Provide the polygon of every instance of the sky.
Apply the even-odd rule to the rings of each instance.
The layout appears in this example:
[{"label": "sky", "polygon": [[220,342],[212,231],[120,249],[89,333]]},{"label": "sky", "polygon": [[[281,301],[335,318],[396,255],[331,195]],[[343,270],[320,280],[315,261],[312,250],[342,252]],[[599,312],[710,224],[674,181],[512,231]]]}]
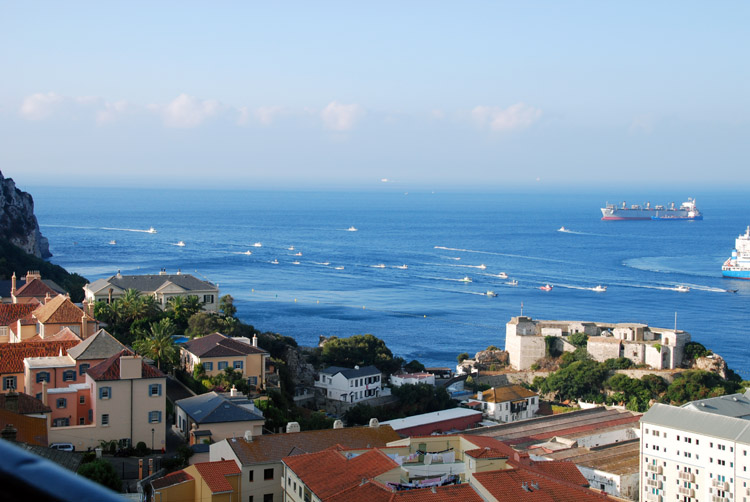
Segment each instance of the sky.
[{"label": "sky", "polygon": [[750,185],[750,39],[748,2],[639,1],[617,2],[588,1],[232,2],[113,1],[0,2],[0,170],[21,185],[327,189],[390,189],[636,186],[689,186],[741,187]]}]

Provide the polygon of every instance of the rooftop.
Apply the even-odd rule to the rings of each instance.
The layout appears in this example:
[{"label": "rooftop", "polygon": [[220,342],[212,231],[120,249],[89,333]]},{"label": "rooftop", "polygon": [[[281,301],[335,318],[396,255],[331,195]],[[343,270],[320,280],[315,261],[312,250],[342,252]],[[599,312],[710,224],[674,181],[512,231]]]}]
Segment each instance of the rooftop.
[{"label": "rooftop", "polygon": [[521,400],[538,395],[536,393],[519,385],[513,385],[496,387],[482,392],[482,401],[493,403],[500,403],[510,401]]},{"label": "rooftop", "polygon": [[12,304],[0,303],[0,326],[8,326],[13,323],[29,314],[39,306],[36,304]]},{"label": "rooftop", "polygon": [[582,466],[615,474],[622,475],[637,473],[639,468],[640,440],[632,440],[624,442],[593,448],[583,448],[579,447],[571,448],[544,455],[544,457],[553,460],[566,460]]},{"label": "rooftop", "polygon": [[68,340],[80,342],[81,338],[66,326],[56,333],[44,336],[36,335],[28,339],[30,341],[41,341],[45,342],[54,341],[61,341]]},{"label": "rooftop", "polygon": [[228,422],[259,421],[265,420],[262,413],[254,408],[252,410],[242,405],[244,403],[251,404],[248,400],[238,401],[214,392],[207,393],[184,399],[178,400],[175,404],[184,410],[198,424]]},{"label": "rooftop", "polygon": [[[92,377],[95,381],[111,381],[120,380],[120,358],[124,356],[129,356],[133,353],[127,350],[123,350],[108,359],[87,370],[88,375]],[[141,378],[163,378],[166,376],[160,370],[148,365],[141,360]]]},{"label": "rooftop", "polygon": [[191,475],[187,473],[184,470],[181,470],[168,474],[165,476],[152,481],[151,485],[155,491],[171,486],[186,482],[194,479]]},{"label": "rooftop", "polygon": [[698,400],[687,403],[682,406],[684,408],[702,412],[715,414],[729,417],[742,418],[750,417],[750,399],[747,398],[750,396],[750,389],[743,394],[740,393]]},{"label": "rooftop", "polygon": [[75,324],[80,323],[84,317],[88,318],[83,311],[79,308],[65,295],[58,295],[37,308],[32,313],[36,320],[43,324],[49,323],[56,324]]},{"label": "rooftop", "polygon": [[100,329],[95,333],[79,344],[68,350],[68,354],[74,359],[81,360],[106,359],[127,348],[117,340],[104,329]]},{"label": "rooftop", "polygon": [[378,375],[382,373],[374,366],[371,365],[362,367],[348,368],[336,366],[331,366],[320,371],[321,374],[334,375],[340,373],[347,379]]},{"label": "rooftop", "polygon": [[105,279],[100,279],[88,285],[87,288],[95,293],[108,288],[112,285],[122,290],[135,289],[141,292],[155,292],[161,289],[168,284],[173,284],[187,292],[194,291],[204,291],[209,290],[218,291],[218,287],[207,281],[200,280],[189,274],[161,274],[139,275],[123,275],[117,274]]},{"label": "rooftop", "polygon": [[728,416],[724,416],[714,413],[699,411],[692,407],[679,407],[656,403],[642,416],[641,423],[680,429],[684,431],[702,434],[746,443],[750,443],[750,420]]},{"label": "rooftop", "polygon": [[267,353],[265,350],[243,342],[237,341],[218,332],[191,340],[182,345],[184,349],[197,356],[203,358],[209,357],[238,356]]},{"label": "rooftop", "polygon": [[232,491],[232,486],[225,477],[232,476],[239,476],[241,471],[235,462],[231,460],[222,460],[224,461],[202,462],[193,464],[196,469],[214,494],[228,492]]},{"label": "rooftop", "polygon": [[454,408],[433,412],[382,422],[381,425],[391,426],[396,431],[427,424],[467,417],[476,417],[481,418],[483,412],[462,408]]},{"label": "rooftop", "polygon": [[68,349],[73,347],[81,342],[71,341],[49,341],[51,342],[37,341],[33,342],[25,341],[25,342],[6,344],[0,344],[0,374],[24,373],[24,359],[30,357],[41,357],[58,356],[61,350],[64,352]]},{"label": "rooftop", "polygon": [[43,298],[48,294],[52,297],[65,292],[57,284],[52,281],[45,281],[35,278],[20,287],[18,286],[14,295],[17,298],[27,298],[32,297],[39,298]]},{"label": "rooftop", "polygon": [[[38,414],[51,412],[51,408],[49,406],[45,405],[38,399],[22,392],[16,392],[17,399],[16,403],[17,409],[17,413],[24,415],[29,414]],[[0,409],[7,409],[8,405],[9,397],[12,398],[10,392],[5,394],[0,394]]]}]

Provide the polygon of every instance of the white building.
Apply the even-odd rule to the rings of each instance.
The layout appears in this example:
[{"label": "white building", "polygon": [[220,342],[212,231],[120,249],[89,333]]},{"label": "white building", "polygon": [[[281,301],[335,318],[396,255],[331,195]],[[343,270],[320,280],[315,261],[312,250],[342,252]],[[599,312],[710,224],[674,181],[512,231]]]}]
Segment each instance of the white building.
[{"label": "white building", "polygon": [[393,374],[390,378],[391,384],[396,387],[400,387],[402,385],[409,384],[413,385],[422,384],[435,385],[435,375],[431,373],[403,373],[401,374]]},{"label": "white building", "polygon": [[750,390],[744,394],[737,394],[695,401],[678,407],[655,403],[641,419],[640,482],[640,500],[659,502],[674,501],[747,502],[750,498],[750,455]]},{"label": "white building", "polygon": [[519,385],[508,385],[493,388],[477,394],[477,400],[481,402],[481,407],[483,412],[492,419],[503,422],[513,422],[526,419],[533,418],[539,408],[539,399],[537,394]]},{"label": "white building", "polygon": [[315,383],[315,387],[325,390],[326,399],[354,403],[380,396],[382,391],[382,379],[381,372],[374,366],[347,368],[332,366],[321,371]]}]

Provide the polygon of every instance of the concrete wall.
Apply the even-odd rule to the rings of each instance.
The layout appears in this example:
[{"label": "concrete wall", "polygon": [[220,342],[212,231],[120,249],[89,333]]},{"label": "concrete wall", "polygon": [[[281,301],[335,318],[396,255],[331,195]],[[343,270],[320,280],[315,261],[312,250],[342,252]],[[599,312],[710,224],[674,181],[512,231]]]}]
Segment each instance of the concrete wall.
[{"label": "concrete wall", "polygon": [[533,335],[516,335],[509,324],[507,331],[505,349],[509,354],[509,360],[510,364],[514,369],[521,370],[529,369],[534,363],[545,356],[546,352],[546,346],[544,337]]},{"label": "concrete wall", "polygon": [[638,489],[639,477],[638,473],[620,475],[583,466],[577,465],[578,469],[589,482],[591,488],[597,491],[601,490],[612,496],[638,501],[639,492]]},{"label": "concrete wall", "polygon": [[[211,445],[209,455],[210,461],[227,460],[233,460],[237,463],[241,470],[240,483],[241,501],[247,501],[251,495],[254,501],[262,501],[265,494],[273,494],[273,501],[282,501],[282,486],[281,482],[283,471],[281,462],[277,462],[261,463],[249,465],[242,465],[227,442],[233,439],[229,439]],[[269,480],[264,480],[264,473],[265,469],[273,469],[273,479]],[[251,471],[252,471],[253,481],[249,480]],[[237,438],[236,441],[244,441],[244,438]]]},{"label": "concrete wall", "polygon": [[592,358],[597,361],[602,362],[608,359],[619,358],[621,354],[621,342],[615,338],[609,337],[593,337],[588,339],[587,346],[587,351]]}]

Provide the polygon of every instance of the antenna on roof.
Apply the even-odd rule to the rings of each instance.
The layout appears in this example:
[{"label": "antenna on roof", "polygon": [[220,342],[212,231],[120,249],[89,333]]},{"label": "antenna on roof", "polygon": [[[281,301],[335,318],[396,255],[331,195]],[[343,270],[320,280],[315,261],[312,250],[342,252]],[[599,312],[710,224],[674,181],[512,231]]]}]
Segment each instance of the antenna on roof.
[{"label": "antenna on roof", "polygon": [[521,304],[521,311],[520,315],[523,316],[523,309],[524,305],[522,301]]}]

